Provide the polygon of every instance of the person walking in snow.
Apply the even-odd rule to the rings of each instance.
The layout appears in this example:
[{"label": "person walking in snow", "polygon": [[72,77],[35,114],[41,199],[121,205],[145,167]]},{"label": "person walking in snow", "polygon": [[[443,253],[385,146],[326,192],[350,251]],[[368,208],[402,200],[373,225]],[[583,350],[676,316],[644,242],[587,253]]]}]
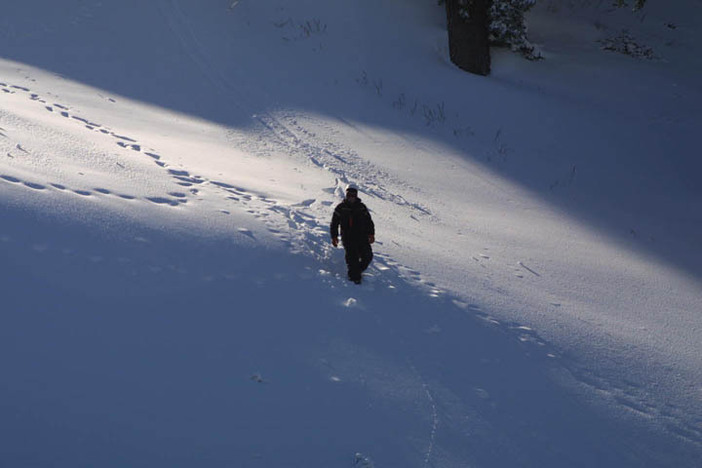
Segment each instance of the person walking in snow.
[{"label": "person walking in snow", "polygon": [[332,244],[337,248],[339,241],[339,227],[341,231],[341,238],[345,253],[345,258],[348,269],[348,278],[357,284],[361,282],[362,272],[366,270],[373,258],[373,254],[371,246],[374,242],[375,227],[369,211],[358,196],[357,186],[349,185],[346,190],[346,198],[336,206],[331,220],[330,231]]}]

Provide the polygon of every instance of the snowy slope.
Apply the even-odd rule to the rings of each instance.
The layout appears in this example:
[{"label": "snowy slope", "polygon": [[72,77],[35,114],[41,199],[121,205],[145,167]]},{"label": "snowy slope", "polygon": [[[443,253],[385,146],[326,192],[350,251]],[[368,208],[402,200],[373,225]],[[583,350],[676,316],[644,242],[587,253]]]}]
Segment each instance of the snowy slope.
[{"label": "snowy slope", "polygon": [[[700,2],[652,3],[645,16],[543,0],[529,20],[546,61],[530,64],[504,51],[495,51],[493,75],[487,79],[463,74],[448,63],[443,11],[431,1],[283,2],[165,0],[149,2],[35,1],[4,6],[0,27],[0,248],[3,261],[0,400],[0,460],[9,466],[571,466],[697,466],[702,462],[701,215],[697,129],[702,122]],[[343,254],[328,243],[327,223],[348,182],[357,182],[378,226],[375,261],[361,288],[344,281]],[[623,30],[656,53],[652,61],[601,50],[602,44],[621,39]]]}]

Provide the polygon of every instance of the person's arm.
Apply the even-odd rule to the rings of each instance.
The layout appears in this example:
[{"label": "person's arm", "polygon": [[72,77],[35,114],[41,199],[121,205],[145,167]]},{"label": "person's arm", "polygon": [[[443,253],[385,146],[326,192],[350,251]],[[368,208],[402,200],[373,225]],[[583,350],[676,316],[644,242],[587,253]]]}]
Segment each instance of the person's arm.
[{"label": "person's arm", "polygon": [[367,225],[368,227],[368,232],[369,244],[373,244],[375,240],[375,228],[373,220],[369,210],[368,210],[366,206]]},{"label": "person's arm", "polygon": [[338,244],[339,227],[340,223],[340,217],[337,209],[336,208],[333,214],[330,226],[330,233],[332,244],[336,247]]}]

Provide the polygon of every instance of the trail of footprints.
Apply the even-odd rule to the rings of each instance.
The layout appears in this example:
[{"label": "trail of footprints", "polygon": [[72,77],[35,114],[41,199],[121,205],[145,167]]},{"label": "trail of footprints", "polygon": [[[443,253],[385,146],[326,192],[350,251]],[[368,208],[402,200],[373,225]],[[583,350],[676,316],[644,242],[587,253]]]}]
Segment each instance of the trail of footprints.
[{"label": "trail of footprints", "polygon": [[[56,102],[50,102],[25,87],[0,82],[0,88],[5,94],[25,93],[29,99],[42,105],[44,109],[60,118],[69,119],[88,130],[114,139],[116,145],[123,149],[146,157],[167,173],[182,190],[174,191],[159,196],[139,197],[129,194],[119,193],[104,187],[84,188],[69,187],[64,184],[52,182],[47,183],[30,180],[24,180],[10,174],[0,173],[0,180],[7,183],[21,185],[35,191],[55,190],[85,197],[102,196],[115,196],[127,201],[144,201],[163,206],[177,207],[187,204],[190,199],[202,196],[202,191],[205,186],[213,188],[223,194],[226,201],[243,205],[247,211],[264,222],[270,232],[297,251],[305,251],[319,257],[329,257],[329,250],[326,229],[321,228],[315,217],[303,211],[317,201],[313,199],[304,201],[297,206],[289,207],[280,205],[275,201],[224,182],[212,180],[192,174],[185,170],[173,168],[154,150],[145,148],[137,139],[114,131],[90,119],[74,114],[70,107]],[[250,237],[254,237],[250,231],[241,229],[237,232]],[[229,214],[230,210],[222,209],[221,214]],[[321,202],[328,205],[332,202]]]},{"label": "trail of footprints", "polygon": [[[53,182],[46,183],[29,180],[24,180],[10,174],[0,174],[0,181],[24,186],[35,191],[55,190],[85,197],[100,196],[115,196],[125,200],[145,201],[158,205],[176,207],[187,204],[190,198],[200,195],[201,187],[207,185],[224,192],[226,200],[245,204],[248,212],[266,221],[271,232],[290,244],[294,243],[288,233],[293,229],[301,228],[300,224],[305,224],[309,227],[315,227],[316,223],[308,215],[297,213],[277,205],[275,201],[250,193],[245,190],[223,182],[214,181],[192,174],[185,170],[171,168],[158,153],[152,150],[145,150],[144,145],[134,138],[115,132],[99,123],[72,113],[71,107],[55,102],[50,102],[25,87],[0,83],[0,89],[7,94],[25,93],[29,99],[43,105],[45,110],[62,118],[69,119],[91,131],[96,132],[115,140],[115,144],[121,148],[138,154],[142,154],[167,173],[177,185],[183,187],[183,191],[173,191],[160,196],[138,197],[130,194],[118,193],[105,187],[85,188],[76,188]],[[289,223],[268,221],[270,213],[277,213],[286,217]],[[241,234],[253,237],[252,232],[239,230]],[[229,210],[219,210],[224,214],[229,214]]]},{"label": "trail of footprints", "polygon": [[[160,168],[164,168],[168,165],[161,160],[161,156],[153,152],[142,151],[142,146],[135,139],[116,133],[100,124],[88,119],[71,113],[70,107],[55,102],[51,103],[44,99],[38,94],[32,92],[29,88],[0,82],[0,89],[5,93],[14,94],[19,92],[27,94],[29,99],[43,105],[45,110],[67,119],[70,119],[87,129],[115,139],[118,146],[143,154],[155,162]],[[40,191],[50,189],[71,193],[86,197],[98,195],[113,195],[125,200],[142,200],[155,204],[176,207],[187,203],[188,194],[180,191],[170,192],[161,196],[138,197],[133,195],[115,192],[109,189],[100,187],[88,189],[84,188],[72,188],[60,183],[43,183],[27,180],[23,180],[8,174],[0,174],[0,180],[10,183],[23,185],[31,189]]]},{"label": "trail of footprints", "polygon": [[[329,244],[326,222],[321,224],[311,212],[326,213],[333,202],[309,199],[292,206],[281,205],[263,195],[255,194],[237,186],[191,174],[187,170],[173,168],[154,150],[145,148],[137,139],[114,131],[92,120],[73,114],[70,107],[56,102],[50,102],[25,87],[0,82],[0,89],[5,93],[24,93],[31,100],[43,105],[46,111],[53,113],[62,118],[69,119],[87,129],[115,140],[115,144],[122,149],[147,158],[168,174],[181,189],[157,196],[139,197],[129,194],[119,193],[104,187],[76,188],[57,183],[44,183],[28,180],[22,180],[10,174],[0,174],[0,181],[21,185],[36,191],[56,190],[84,197],[103,196],[113,196],[128,201],[142,201],[168,207],[178,207],[186,204],[195,197],[202,197],[204,187],[213,188],[223,194],[226,201],[240,205],[265,224],[269,231],[291,248],[294,252],[310,254],[317,259],[328,260],[332,255],[332,249]],[[393,270],[399,277],[417,284],[423,284],[431,297],[439,297],[445,292],[424,281],[420,273],[393,262],[388,257],[383,264],[376,253],[377,270]],[[271,122],[262,122],[276,135],[294,147],[303,146],[299,139],[279,125],[273,128]],[[329,194],[343,193],[346,178],[335,165],[323,164],[334,173],[341,174],[336,181],[336,186],[323,190]],[[331,157],[339,151],[316,148],[310,148],[311,155]],[[520,263],[520,267],[514,269],[514,274],[520,278],[526,273],[537,274],[532,270]],[[399,205],[410,205],[424,214],[431,214],[423,207],[411,205],[403,199],[393,200]],[[484,268],[484,262],[490,258],[487,254],[472,258]],[[374,194],[382,199],[393,199],[384,192]],[[296,131],[305,132],[293,119],[292,124]],[[227,215],[232,212],[227,209],[219,209],[220,214]],[[242,234],[253,237],[251,232],[238,231]]]},{"label": "trail of footprints", "polygon": [[[205,186],[213,187],[222,193],[226,201],[243,205],[249,213],[263,221],[269,231],[290,247],[292,251],[311,255],[317,259],[328,260],[332,257],[332,249],[329,244],[326,224],[321,224],[309,211],[314,207],[327,210],[333,202],[309,199],[292,206],[284,206],[262,195],[255,194],[231,184],[194,175],[185,170],[172,168],[154,150],[144,150],[144,146],[134,138],[114,132],[98,123],[71,113],[71,109],[59,103],[49,103],[26,87],[0,83],[0,90],[5,93],[26,93],[30,99],[43,105],[46,111],[71,120],[87,129],[115,139],[120,148],[144,155],[165,171],[184,190],[170,192],[162,196],[145,197],[141,200],[158,205],[177,207],[188,203],[188,198],[201,195],[201,189]],[[389,289],[396,289],[392,278],[398,278],[423,286],[430,298],[447,298],[446,292],[430,282],[424,280],[420,272],[404,266],[381,252],[376,252],[374,261],[368,275],[372,282],[375,276],[387,271],[395,273],[384,277],[380,284]],[[124,258],[111,259],[96,255],[86,255],[85,260],[92,263],[99,263],[113,261],[122,266],[131,268],[131,274],[172,274],[191,277],[196,274],[202,281],[227,280],[239,281],[246,278],[235,272],[222,272],[215,274],[205,271],[189,271],[184,265],[143,265],[139,269],[134,259]],[[0,181],[24,186],[32,190],[57,190],[85,197],[98,196],[115,196],[127,201],[138,201],[139,197],[99,187],[90,189],[71,188],[59,183],[44,184],[33,181],[23,180],[8,174],[0,174]],[[479,306],[454,300],[455,305],[490,324],[505,327],[513,331],[521,342],[534,344],[544,348],[546,344],[532,329],[516,324],[503,324],[481,310]],[[670,418],[672,427],[677,428],[681,436],[699,440],[701,434],[689,428],[681,428],[673,412],[662,412],[661,416]],[[343,275],[321,270],[307,272],[308,276],[315,276],[335,287]],[[342,173],[336,185],[325,190],[328,194],[343,193],[344,178]],[[637,408],[641,405],[632,405],[626,392],[615,392],[620,403]],[[515,275],[522,278],[525,271],[539,275],[528,267],[520,263],[520,268],[515,268]],[[51,250],[47,245],[33,245],[32,251],[43,254]],[[487,254],[472,258],[485,269],[484,261],[491,259]],[[266,281],[259,278],[247,278],[260,288]],[[238,233],[254,238],[253,233],[241,227]],[[13,242],[9,236],[0,236],[0,243]],[[64,255],[76,255],[75,250],[63,249]],[[401,205],[409,204],[404,200],[393,200]],[[419,206],[413,206],[426,214],[430,213]],[[388,198],[387,193],[379,193],[380,198]],[[278,275],[275,280],[289,279]],[[6,136],[0,127],[0,138]],[[427,332],[435,333],[436,328],[430,328]],[[219,210],[225,215],[231,213],[226,210]],[[339,271],[344,271],[343,265],[339,264]],[[588,381],[583,376],[579,376],[581,381]],[[556,355],[548,354],[552,359]],[[341,284],[346,285],[342,278]]]},{"label": "trail of footprints", "polygon": [[[101,124],[71,113],[70,107],[59,103],[49,102],[28,88],[0,82],[0,88],[3,92],[13,94],[19,92],[26,93],[29,99],[43,105],[45,110],[67,119],[71,119],[88,130],[96,132],[115,139],[116,145],[123,149],[144,155],[165,171],[179,186],[184,187],[183,191],[175,191],[159,196],[142,197],[141,199],[155,204],[176,207],[188,203],[189,198],[200,194],[199,186],[210,185],[225,192],[227,200],[245,203],[251,203],[257,201],[268,207],[276,205],[275,201],[249,193],[245,190],[226,183],[211,180],[192,174],[185,170],[171,168],[155,150],[145,150],[143,145],[137,140],[129,136],[117,133]],[[87,197],[98,195],[113,195],[126,200],[140,200],[137,196],[115,192],[106,188],[79,189],[56,183],[43,183],[27,180],[22,180],[10,174],[0,174],[0,180],[14,184],[23,185],[31,189],[40,191],[50,189],[68,192]],[[249,207],[248,211],[260,217],[265,217],[268,215],[260,209]],[[305,215],[290,215],[298,218]],[[272,232],[276,233],[277,229],[273,227]],[[277,207],[278,212],[282,207]]]},{"label": "trail of footprints", "polygon": [[335,174],[342,182],[348,183],[349,173],[354,180],[363,182],[365,192],[378,198],[389,201],[399,206],[409,207],[422,216],[433,216],[430,210],[418,203],[410,202],[400,195],[387,190],[383,181],[393,180],[391,175],[358,156],[354,151],[346,149],[330,141],[323,141],[313,132],[309,131],[299,124],[296,118],[283,116],[276,118],[258,116],[259,123],[270,132],[274,140],[289,153],[301,153],[315,165]]},{"label": "trail of footprints", "polygon": [[[208,179],[191,173],[184,169],[171,167],[154,149],[148,149],[136,139],[114,131],[93,120],[74,114],[69,106],[45,99],[28,88],[0,82],[0,91],[10,94],[22,93],[59,118],[68,119],[89,131],[97,132],[107,138],[112,138],[121,149],[147,158],[167,173],[182,190],[174,191],[162,195],[143,197],[117,192],[104,187],[83,188],[69,187],[61,183],[24,180],[10,174],[0,174],[0,182],[21,185],[29,189],[38,191],[53,190],[84,197],[117,197],[126,201],[142,201],[169,207],[177,207],[187,204],[189,200],[202,196],[205,187],[212,188],[224,195],[224,200],[244,207],[246,211],[262,221],[269,231],[296,253],[304,253],[318,259],[329,260],[332,256],[332,248],[329,244],[326,222],[322,223],[310,212],[316,209],[325,213],[334,202],[314,199],[309,199],[292,206],[281,205],[276,201],[225,182]],[[386,256],[377,253],[372,269],[377,272],[392,270],[400,278],[423,284],[431,297],[440,297],[445,293],[433,284],[424,282],[420,273],[404,267]],[[328,194],[343,193],[345,177],[337,178],[336,185],[325,190]],[[240,234],[253,238],[254,234],[244,228],[237,230]],[[391,280],[387,280],[387,287],[394,288]],[[230,210],[220,209],[223,215],[229,214]],[[396,200],[401,204],[406,204],[405,200]],[[384,192],[381,197],[388,198]]]},{"label": "trail of footprints", "polygon": [[[188,203],[188,198],[200,194],[199,185],[209,184],[228,192],[227,200],[250,202],[256,198],[267,204],[276,203],[263,197],[258,197],[241,189],[222,182],[212,181],[179,169],[171,169],[158,153],[152,150],[145,151],[143,146],[137,140],[126,135],[116,133],[100,124],[79,116],[71,114],[70,107],[57,103],[50,103],[26,87],[18,86],[0,82],[0,88],[3,92],[13,94],[19,91],[29,94],[29,99],[41,103],[47,111],[75,121],[89,130],[98,132],[108,137],[114,138],[119,147],[139,153],[149,158],[158,166],[166,171],[170,177],[174,179],[176,184],[189,189],[182,191],[174,191],[161,196],[144,197],[143,200],[159,205],[164,205],[176,207]],[[141,198],[128,194],[116,193],[106,188],[78,189],[68,187],[64,184],[54,183],[45,184],[33,181],[23,180],[8,174],[0,174],[0,180],[11,183],[23,185],[31,189],[38,190],[54,189],[69,192],[88,197],[95,195],[113,195],[126,200],[138,200]]]},{"label": "trail of footprints", "polygon": [[[309,199],[292,206],[285,206],[263,196],[251,193],[240,187],[191,174],[185,170],[171,168],[154,150],[146,150],[136,139],[116,133],[98,123],[71,113],[70,107],[57,103],[50,103],[26,87],[0,82],[0,92],[8,94],[25,93],[30,99],[43,105],[46,111],[71,120],[87,129],[115,139],[120,148],[144,155],[165,171],[184,190],[170,192],[164,195],[141,198],[99,187],[90,189],[68,187],[59,183],[42,183],[26,180],[7,174],[0,174],[0,181],[23,186],[36,191],[55,190],[85,197],[100,196],[114,196],[127,201],[145,201],[158,205],[176,207],[186,204],[189,198],[200,195],[202,186],[210,186],[223,193],[227,201],[243,205],[249,213],[262,220],[269,230],[295,252],[303,252],[316,258],[328,260],[331,254],[326,227],[307,211],[316,206],[328,209],[332,202]],[[663,419],[671,431],[684,438],[698,443],[702,442],[702,430],[684,422],[678,408],[659,408],[647,402],[640,389],[613,384],[605,379],[578,369],[570,369],[575,378],[599,392],[607,395],[634,412]],[[446,298],[446,292],[423,279],[421,273],[401,265],[385,254],[377,252],[368,276],[373,280],[374,275],[390,270],[396,274],[390,275],[424,286],[430,298]],[[491,325],[504,326],[515,333],[520,341],[546,348],[546,344],[532,329],[516,324],[503,324],[482,310],[476,305],[454,300],[455,305]],[[131,274],[159,274],[168,273],[191,276],[197,272],[187,270],[184,265],[145,265],[138,271],[135,259],[124,258],[110,259],[97,255],[87,255],[84,260],[94,263],[113,261],[125,267],[132,266]],[[199,270],[196,275],[203,281],[248,279],[235,272],[216,274]],[[343,193],[344,176],[330,161],[314,161],[342,176],[337,181],[337,186],[324,190],[329,193]],[[334,287],[342,275],[321,270],[306,272],[310,276],[317,276]],[[520,262],[514,268],[514,275],[522,279],[525,274],[541,276],[529,266]],[[482,254],[472,259],[485,269],[490,256]],[[40,255],[51,251],[48,245],[33,245],[32,250]],[[389,289],[396,289],[392,279],[387,278],[381,283]],[[0,235],[0,244],[14,242],[9,236]],[[260,287],[266,282],[262,279],[247,278]],[[253,233],[241,227],[239,233],[254,238]],[[65,255],[76,255],[73,249],[62,249]],[[419,205],[413,207],[427,214],[431,214]],[[8,138],[4,129],[0,128],[0,137]],[[324,156],[334,156],[330,151],[318,152]],[[404,200],[392,200],[402,205],[409,204]],[[388,194],[379,192],[380,197],[387,198]],[[278,275],[275,280],[289,279]],[[229,214],[229,210],[219,210],[223,214]],[[431,328],[427,332],[435,333],[437,329]],[[21,146],[17,145],[18,150],[25,151]],[[549,352],[548,357],[557,357]]]}]

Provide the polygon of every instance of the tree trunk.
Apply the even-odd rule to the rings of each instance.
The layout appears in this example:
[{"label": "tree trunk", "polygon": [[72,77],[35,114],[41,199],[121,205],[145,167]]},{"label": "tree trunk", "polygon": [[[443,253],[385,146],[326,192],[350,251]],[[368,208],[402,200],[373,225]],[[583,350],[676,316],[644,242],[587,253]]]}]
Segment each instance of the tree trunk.
[{"label": "tree trunk", "polygon": [[[490,72],[489,31],[489,9],[491,5],[491,0],[446,0],[446,5],[449,41],[449,49],[451,61],[460,68],[471,73],[487,76]],[[461,10],[466,10],[469,15],[461,14]]]}]

